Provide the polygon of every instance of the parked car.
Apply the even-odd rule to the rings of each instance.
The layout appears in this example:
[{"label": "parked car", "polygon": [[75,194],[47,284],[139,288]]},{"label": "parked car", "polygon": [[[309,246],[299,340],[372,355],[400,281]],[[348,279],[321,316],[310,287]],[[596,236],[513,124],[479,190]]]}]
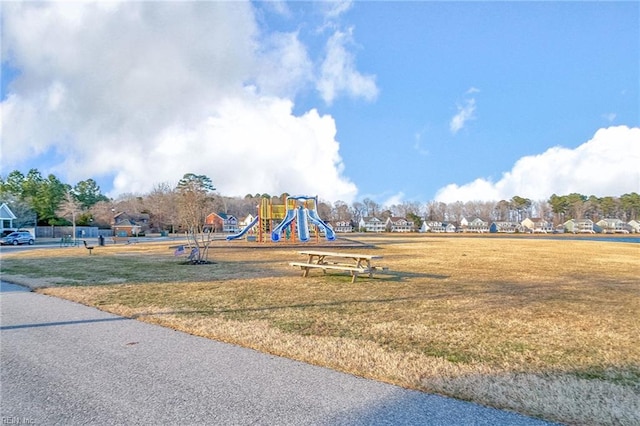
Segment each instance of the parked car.
[{"label": "parked car", "polygon": [[26,244],[33,245],[35,241],[33,236],[29,232],[23,231],[13,232],[8,235],[0,240],[0,244],[5,245],[11,245]]}]

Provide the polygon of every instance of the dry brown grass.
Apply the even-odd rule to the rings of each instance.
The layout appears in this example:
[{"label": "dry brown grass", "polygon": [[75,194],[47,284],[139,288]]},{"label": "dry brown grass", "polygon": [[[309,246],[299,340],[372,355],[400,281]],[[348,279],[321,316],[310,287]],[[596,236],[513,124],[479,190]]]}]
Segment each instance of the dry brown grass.
[{"label": "dry brown grass", "polygon": [[340,251],[365,251],[385,256],[379,263],[390,268],[390,272],[372,279],[360,278],[352,285],[348,275],[314,273],[305,279],[286,262],[299,259],[298,248],[285,245],[215,242],[210,254],[216,265],[181,266],[165,244],[99,247],[91,257],[79,249],[43,249],[2,256],[3,279],[53,286],[40,291],[153,323],[412,388],[435,392],[562,422],[576,424],[640,424],[640,284],[640,245],[620,243],[522,238],[489,238],[368,235],[356,238],[370,247],[340,247]]}]

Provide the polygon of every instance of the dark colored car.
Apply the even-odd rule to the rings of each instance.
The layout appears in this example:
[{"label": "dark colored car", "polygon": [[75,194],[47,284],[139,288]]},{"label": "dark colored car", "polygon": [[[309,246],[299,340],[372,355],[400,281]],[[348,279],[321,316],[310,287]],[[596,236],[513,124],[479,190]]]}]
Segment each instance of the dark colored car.
[{"label": "dark colored car", "polygon": [[33,236],[29,232],[23,231],[16,231],[18,232],[13,232],[8,235],[0,240],[1,245],[11,245],[26,244],[33,245],[35,241]]}]

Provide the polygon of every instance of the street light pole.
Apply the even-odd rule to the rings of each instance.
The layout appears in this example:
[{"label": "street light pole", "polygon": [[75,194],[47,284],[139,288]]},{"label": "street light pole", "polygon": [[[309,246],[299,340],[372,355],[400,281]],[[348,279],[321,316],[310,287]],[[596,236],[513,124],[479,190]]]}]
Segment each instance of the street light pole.
[{"label": "street light pole", "polygon": [[113,241],[115,245],[116,239],[116,227],[115,208],[113,208],[111,209],[112,213],[112,223]]},{"label": "street light pole", "polygon": [[77,235],[76,228],[76,221],[75,219],[76,213],[74,208],[72,211],[72,222],[73,228],[72,226],[73,232],[73,242],[75,247],[77,244],[77,240],[76,233]]}]

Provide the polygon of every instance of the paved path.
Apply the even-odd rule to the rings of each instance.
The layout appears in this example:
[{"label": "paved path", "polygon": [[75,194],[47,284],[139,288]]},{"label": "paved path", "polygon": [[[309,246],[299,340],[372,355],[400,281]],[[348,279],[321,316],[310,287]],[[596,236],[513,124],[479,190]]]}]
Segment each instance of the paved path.
[{"label": "paved path", "polygon": [[1,414],[3,424],[72,425],[196,424],[217,425],[484,425],[543,425],[547,423],[519,415],[446,398],[409,390],[298,362],[120,317],[71,302],[25,291],[22,287],[1,283],[2,289],[0,298]]}]

